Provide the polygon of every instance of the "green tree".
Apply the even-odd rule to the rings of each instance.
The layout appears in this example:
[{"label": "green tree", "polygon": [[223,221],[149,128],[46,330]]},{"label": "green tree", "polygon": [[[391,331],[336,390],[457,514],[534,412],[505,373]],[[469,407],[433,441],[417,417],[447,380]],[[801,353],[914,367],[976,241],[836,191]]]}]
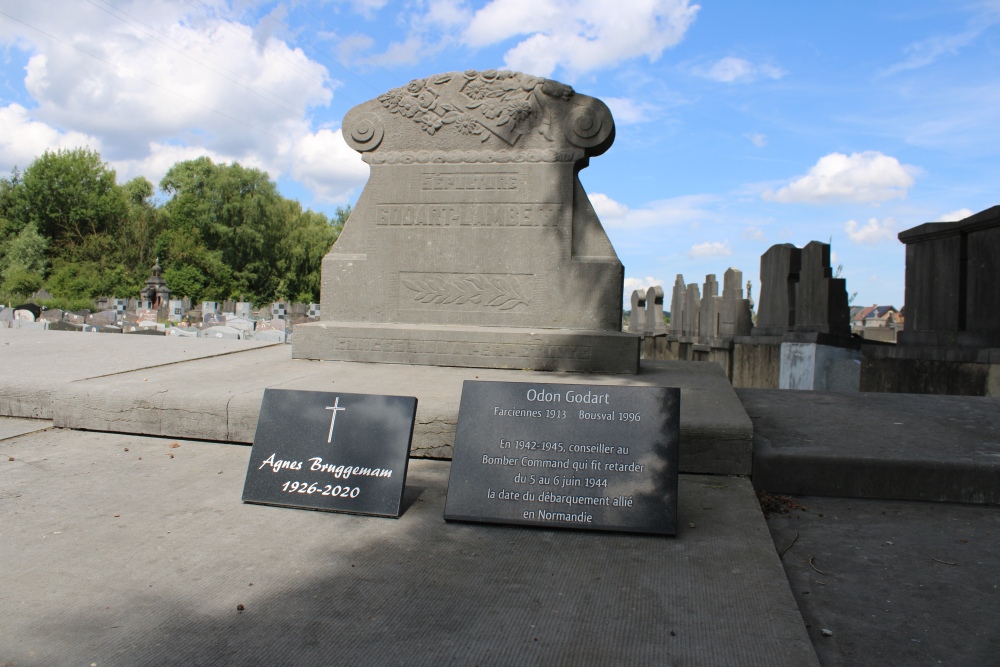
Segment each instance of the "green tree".
[{"label": "green tree", "polygon": [[219,253],[219,257],[232,271],[231,297],[244,292],[256,301],[264,301],[274,297],[279,281],[275,274],[278,247],[287,229],[287,209],[275,185],[264,172],[234,163],[227,165],[213,163],[208,157],[176,163],[161,180],[161,188],[171,196],[162,209],[170,229],[197,232],[208,250]]},{"label": "green tree", "polygon": [[339,227],[329,221],[325,215],[311,211],[302,212],[298,202],[287,201],[287,205],[293,211],[289,217],[290,229],[283,239],[279,251],[280,280],[278,290],[279,296],[302,302],[318,301],[320,293],[320,282],[322,260],[338,237]]},{"label": "green tree", "polygon": [[102,162],[98,152],[85,148],[69,150],[47,151],[25,170],[22,179],[23,201],[30,219],[53,246],[58,247],[84,242],[88,236],[117,232],[128,214],[124,191],[117,185],[115,171]]},{"label": "green tree", "polygon": [[0,280],[2,284],[0,290],[7,294],[25,296],[39,289],[42,285],[48,263],[45,252],[47,247],[46,239],[40,234],[33,223],[29,223],[15,235],[11,235],[4,243],[0,244]]},{"label": "green tree", "polygon": [[123,187],[127,208],[127,215],[125,221],[116,237],[121,253],[122,262],[129,272],[146,277],[156,259],[154,252],[157,237],[166,229],[163,218],[153,202],[154,192],[154,185],[146,177],[139,176],[126,183]]},{"label": "green tree", "polygon": [[[350,211],[349,207],[337,210],[338,219],[333,225],[324,214],[302,210],[300,203],[283,198],[266,173],[237,163],[219,164],[203,157],[175,164],[162,179],[160,186],[170,197],[161,210],[167,230],[160,235],[157,246],[164,268],[164,277],[172,289],[179,289],[172,281],[217,300],[243,295],[257,303],[283,298],[306,301],[319,299],[321,258],[329,251]],[[198,268],[200,275],[182,268],[184,264]]]}]

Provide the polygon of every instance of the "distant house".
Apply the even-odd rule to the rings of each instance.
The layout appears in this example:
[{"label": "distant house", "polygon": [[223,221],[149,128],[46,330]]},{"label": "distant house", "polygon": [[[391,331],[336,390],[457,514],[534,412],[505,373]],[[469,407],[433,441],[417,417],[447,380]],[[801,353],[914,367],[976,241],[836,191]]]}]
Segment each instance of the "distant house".
[{"label": "distant house", "polygon": [[902,317],[900,313],[893,305],[873,305],[868,307],[852,307],[851,312],[851,331],[867,339],[888,342],[896,342],[896,332],[902,328]]}]

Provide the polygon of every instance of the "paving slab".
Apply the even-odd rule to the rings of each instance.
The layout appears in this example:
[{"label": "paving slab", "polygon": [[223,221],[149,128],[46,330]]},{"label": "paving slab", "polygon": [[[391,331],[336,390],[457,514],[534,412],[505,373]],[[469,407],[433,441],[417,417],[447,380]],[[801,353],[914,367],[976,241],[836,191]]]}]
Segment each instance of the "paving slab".
[{"label": "paving slab", "polygon": [[47,429],[53,427],[53,422],[49,420],[12,418],[6,417],[0,417],[0,440],[16,437],[24,434]]},{"label": "paving slab", "polygon": [[52,419],[52,391],[70,382],[233,353],[272,345],[276,343],[232,340],[134,336],[58,331],[43,331],[0,328],[0,416]]},{"label": "paving slab", "polygon": [[252,442],[264,389],[268,387],[303,390],[417,396],[418,405],[412,450],[414,457],[451,458],[463,381],[469,379],[524,382],[662,386],[681,387],[680,470],[684,472],[719,474],[746,474],[750,473],[752,425],[720,366],[711,362],[643,362],[639,375],[615,375],[420,366],[292,359],[287,345],[65,384],[59,388],[55,424],[61,427],[245,443]]},{"label": "paving slab", "polygon": [[449,462],[411,461],[403,516],[397,520],[243,504],[240,499],[250,448],[223,444],[55,429],[0,442],[0,562],[4,563],[4,586],[0,587],[0,664],[195,665],[239,664],[354,665],[580,665],[584,664],[809,666],[818,664],[748,479],[682,474],[678,508],[681,528],[675,538],[444,522],[443,517]]},{"label": "paving slab", "polygon": [[767,521],[786,572],[820,660],[824,666],[881,667],[888,665],[996,665],[1000,660],[1000,558],[997,547],[1000,536],[1000,508],[979,505],[806,496],[794,498],[795,503],[808,509],[769,515]]},{"label": "paving slab", "polygon": [[755,487],[779,493],[891,499],[1000,504],[1000,398],[878,393],[852,393],[739,389],[738,395],[754,424],[753,478]]}]

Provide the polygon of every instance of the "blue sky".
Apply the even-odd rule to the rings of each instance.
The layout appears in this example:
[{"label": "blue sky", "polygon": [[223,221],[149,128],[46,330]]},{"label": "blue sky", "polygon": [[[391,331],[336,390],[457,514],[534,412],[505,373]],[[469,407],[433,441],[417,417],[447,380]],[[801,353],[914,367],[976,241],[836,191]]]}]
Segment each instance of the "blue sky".
[{"label": "blue sky", "polygon": [[411,0],[299,0],[272,2],[260,0],[0,0],[0,171],[23,168],[46,149],[90,145],[117,170],[120,182],[140,174],[156,183],[174,162],[203,155],[266,169],[287,195],[323,212],[357,200],[369,169],[339,136],[340,121],[348,109],[416,78],[447,71],[504,67],[560,80],[609,104],[617,121],[617,142],[580,175],[625,267],[626,291],[656,282],[669,290],[678,272],[693,283],[736,266],[758,291],[759,256],[772,244],[828,241],[857,304],[903,304],[905,250],[895,234],[924,222],[957,219],[1000,203],[1000,2],[994,1],[692,2],[681,0]]}]

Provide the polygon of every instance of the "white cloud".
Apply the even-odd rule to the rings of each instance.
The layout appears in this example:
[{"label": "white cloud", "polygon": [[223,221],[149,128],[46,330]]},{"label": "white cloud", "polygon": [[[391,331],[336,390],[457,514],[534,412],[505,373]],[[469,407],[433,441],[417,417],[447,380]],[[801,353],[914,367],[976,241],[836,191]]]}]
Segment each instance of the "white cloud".
[{"label": "white cloud", "polygon": [[382,9],[388,2],[388,0],[348,0],[347,4],[351,5],[352,9],[356,12],[368,18],[372,18],[378,10]]},{"label": "white cloud", "polygon": [[[227,1],[209,0],[199,6],[168,0],[156,3],[122,0],[108,12],[68,0],[43,3],[23,3],[16,11],[19,22],[0,21],[0,45],[21,49],[28,53],[24,84],[37,106],[29,111],[15,104],[0,110],[0,158],[24,166],[47,148],[90,145],[117,168],[122,179],[141,174],[156,182],[175,161],[206,155],[219,162],[235,161],[267,171],[273,179],[286,172],[311,189],[320,201],[341,202],[366,179],[367,169],[334,129],[313,130],[311,116],[315,109],[328,105],[339,82],[331,79],[325,67],[275,36],[283,31],[282,10],[275,9],[254,27],[238,22]],[[379,0],[355,0],[354,9],[374,12],[386,3]],[[44,26],[52,39],[27,28],[31,25]]]},{"label": "white cloud", "polygon": [[776,192],[769,189],[761,193],[764,199],[785,203],[799,202],[814,203],[847,202],[877,202],[898,198],[905,198],[907,191],[914,183],[914,175],[919,173],[919,168],[902,164],[895,158],[876,151],[848,154],[832,153],[821,158],[807,173]]},{"label": "white cloud", "polygon": [[645,291],[650,287],[658,285],[662,287],[664,283],[660,280],[656,279],[650,275],[644,278],[638,278],[626,277],[624,281],[624,290],[627,295],[631,295],[632,291],[639,290]]},{"label": "white cloud", "polygon": [[765,147],[767,138],[766,135],[759,133],[749,133],[744,135],[747,139],[757,147],[760,148]]},{"label": "white cloud", "polygon": [[936,220],[940,222],[954,222],[962,220],[974,214],[974,212],[967,208],[962,208],[942,215]]},{"label": "white cloud", "polygon": [[292,146],[288,161],[291,165],[290,173],[293,177],[315,193],[318,200],[330,203],[344,203],[348,195],[356,189],[364,185],[369,175],[369,167],[362,160],[360,155],[348,146],[339,130],[322,129],[317,132],[301,136]]},{"label": "white cloud", "polygon": [[474,14],[464,33],[463,40],[472,47],[490,46],[513,37],[527,36],[505,54],[505,66],[542,76],[549,76],[558,68],[565,70],[571,78],[582,73],[609,67],[630,59],[643,56],[655,62],[664,50],[679,43],[694,20],[700,7],[685,0],[632,0],[627,7],[605,0],[493,0]]},{"label": "white cloud", "polygon": [[460,41],[459,35],[467,26],[474,16],[464,0],[427,0],[414,4],[424,11],[420,12],[409,11],[408,16],[409,29],[403,39],[394,41],[381,53],[362,60],[362,62],[382,67],[404,65],[415,65],[447,48],[454,48],[456,42]]},{"label": "white cloud", "polygon": [[745,59],[731,56],[727,56],[710,65],[700,65],[692,68],[692,73],[698,76],[722,83],[750,83],[762,79],[779,79],[785,76],[786,72],[782,68],[769,64],[755,64]]},{"label": "white cloud", "polygon": [[591,193],[588,197],[596,212],[599,218],[604,219],[621,218],[627,215],[629,207],[614,200],[602,193]]},{"label": "white cloud", "polygon": [[728,256],[733,253],[727,240],[723,242],[706,242],[692,246],[687,254],[692,258],[700,259],[718,257]]},{"label": "white cloud", "polygon": [[896,224],[894,219],[890,218],[885,218],[881,223],[875,218],[870,218],[864,226],[860,226],[855,220],[849,220],[845,226],[845,230],[850,240],[855,243],[872,245],[884,241],[891,241],[896,239],[896,234],[895,230]]},{"label": "white cloud", "polygon": [[0,108],[0,173],[5,174],[16,166],[22,170],[46,150],[57,150],[63,148],[87,147],[100,151],[100,141],[95,137],[83,133],[71,131],[63,132],[45,123],[31,119],[29,112],[17,103]]},{"label": "white cloud", "polygon": [[391,43],[383,53],[370,57],[367,62],[382,67],[393,67],[401,65],[414,65],[419,63],[423,54],[433,53],[438,50],[427,44],[422,36],[418,34],[409,34],[405,40]]},{"label": "white cloud", "polygon": [[642,208],[633,209],[608,197],[600,192],[588,195],[604,227],[621,229],[645,229],[689,223],[697,223],[704,220],[714,219],[714,214],[703,206],[713,201],[713,197],[705,195],[692,195],[651,202]]},{"label": "white cloud", "polygon": [[217,163],[227,163],[237,160],[246,167],[264,168],[259,162],[255,163],[241,156],[228,155],[205,149],[205,147],[151,142],[147,154],[140,158],[134,159],[112,160],[111,164],[116,170],[119,182],[123,182],[137,176],[144,176],[156,186],[170,168],[177,162],[191,160],[204,156],[208,157]]},{"label": "white cloud", "polygon": [[884,69],[880,74],[885,77],[904,71],[922,68],[935,62],[943,56],[949,55],[954,56],[964,47],[975,41],[983,31],[984,26],[957,34],[936,36],[908,45],[904,51],[907,55],[903,60]]},{"label": "white cloud", "polygon": [[765,239],[765,233],[761,228],[754,226],[749,226],[744,229],[741,235],[744,239],[756,241],[760,241]]},{"label": "white cloud", "polygon": [[234,152],[239,147],[266,147],[285,132],[287,122],[301,120],[309,107],[327,104],[333,95],[323,66],[309,60],[301,51],[271,37],[260,49],[250,27],[218,19],[206,20],[202,26],[177,22],[160,26],[161,39],[150,39],[149,31],[135,29],[109,19],[96,35],[67,28],[61,36],[80,50],[40,41],[26,68],[25,87],[39,105],[35,116],[52,124],[74,127],[102,138],[106,144],[126,152],[144,148],[150,140],[166,140],[198,127],[206,141]]},{"label": "white cloud", "polygon": [[601,98],[607,105],[611,111],[616,125],[625,125],[646,122],[652,119],[653,113],[656,109],[655,105],[636,101],[628,98],[608,97]]}]

